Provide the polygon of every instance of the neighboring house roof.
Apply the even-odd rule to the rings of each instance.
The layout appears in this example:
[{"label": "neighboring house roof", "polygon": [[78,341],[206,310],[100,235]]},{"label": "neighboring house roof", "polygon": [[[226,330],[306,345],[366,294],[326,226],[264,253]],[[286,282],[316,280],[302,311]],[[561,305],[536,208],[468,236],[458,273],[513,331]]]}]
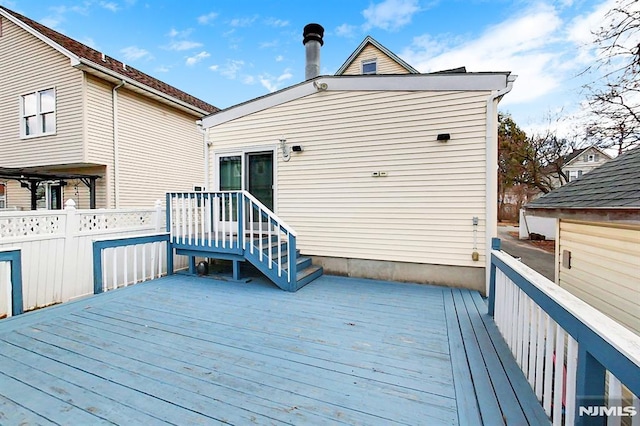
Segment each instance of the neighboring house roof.
[{"label": "neighboring house roof", "polygon": [[602,165],[578,179],[550,192],[526,205],[527,210],[533,209],[640,209],[640,147],[637,147]]},{"label": "neighboring house roof", "polygon": [[612,160],[612,157],[606,153],[595,146],[579,149],[574,150],[569,154],[564,157],[562,163],[563,167],[567,166],[576,161],[583,154],[590,150],[595,150],[608,160]]},{"label": "neighboring house roof", "polygon": [[22,15],[10,10],[0,5],[0,14],[39,38],[76,62],[73,66],[86,65],[97,70],[131,82],[143,89],[147,89],[151,92],[159,92],[180,104],[186,104],[204,115],[208,113],[217,112],[218,108],[174,87],[102,53]]},{"label": "neighboring house roof", "polygon": [[335,75],[342,75],[345,71],[353,62],[365,48],[369,44],[374,46],[405,69],[411,74],[420,74],[417,70],[404,61],[391,51],[378,42],[370,36],[367,36],[363,41],[349,57],[345,62],[338,70]]}]

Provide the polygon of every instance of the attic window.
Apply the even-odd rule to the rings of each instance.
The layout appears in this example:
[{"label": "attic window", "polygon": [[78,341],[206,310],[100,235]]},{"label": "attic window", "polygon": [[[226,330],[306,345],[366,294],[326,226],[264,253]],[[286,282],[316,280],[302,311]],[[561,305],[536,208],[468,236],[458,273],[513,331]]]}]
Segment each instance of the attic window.
[{"label": "attic window", "polygon": [[362,62],[362,73],[363,75],[370,74],[377,74],[377,61],[376,59],[372,59],[370,60],[366,60]]},{"label": "attic window", "polygon": [[587,162],[594,162],[596,161],[596,157],[595,154],[589,154],[587,157]]}]

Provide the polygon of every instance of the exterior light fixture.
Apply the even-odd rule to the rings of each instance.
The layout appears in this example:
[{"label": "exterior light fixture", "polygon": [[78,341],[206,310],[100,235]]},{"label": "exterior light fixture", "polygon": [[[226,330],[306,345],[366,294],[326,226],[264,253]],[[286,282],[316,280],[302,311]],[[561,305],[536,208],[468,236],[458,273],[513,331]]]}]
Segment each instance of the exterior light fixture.
[{"label": "exterior light fixture", "polygon": [[292,151],[295,152],[302,152],[303,150],[302,146],[300,145],[293,145],[291,148]]},{"label": "exterior light fixture", "polygon": [[437,141],[444,142],[446,142],[450,140],[451,138],[450,134],[448,133],[437,134]]}]

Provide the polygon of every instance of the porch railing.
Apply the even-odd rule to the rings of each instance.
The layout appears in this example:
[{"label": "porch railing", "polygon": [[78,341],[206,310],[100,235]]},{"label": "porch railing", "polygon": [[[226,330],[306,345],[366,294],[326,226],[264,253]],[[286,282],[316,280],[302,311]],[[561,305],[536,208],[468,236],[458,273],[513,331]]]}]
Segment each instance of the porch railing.
[{"label": "porch railing", "polygon": [[296,283],[296,232],[256,198],[247,191],[220,191],[209,192],[168,193],[166,197],[167,209],[167,231],[170,235],[170,242],[177,248],[195,250],[212,253],[211,257],[215,258],[215,254],[230,254],[244,257],[280,286],[289,290]]},{"label": "porch railing", "polygon": [[640,393],[640,336],[634,333],[518,261],[500,250],[497,241],[491,255],[491,273],[489,311],[502,335],[553,425],[602,424],[604,418],[608,418],[608,424],[619,424],[623,417],[633,417],[633,426],[640,421],[640,405],[637,398]]},{"label": "porch railing", "polygon": [[22,259],[20,248],[0,248],[0,289],[4,289],[0,295],[0,299],[6,307],[0,310],[0,312],[5,311],[7,317],[14,315],[18,315],[23,313],[22,280]]}]

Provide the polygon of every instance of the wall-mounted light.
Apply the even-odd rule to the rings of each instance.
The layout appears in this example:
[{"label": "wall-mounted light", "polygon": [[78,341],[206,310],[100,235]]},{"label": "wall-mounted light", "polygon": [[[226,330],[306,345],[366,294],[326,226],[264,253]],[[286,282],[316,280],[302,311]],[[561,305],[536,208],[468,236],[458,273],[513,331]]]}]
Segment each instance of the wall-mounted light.
[{"label": "wall-mounted light", "polygon": [[313,84],[317,91],[325,91],[329,88],[328,87],[327,83],[322,83],[318,81],[314,81]]},{"label": "wall-mounted light", "polygon": [[290,159],[290,149],[286,144],[286,139],[282,138],[281,137],[280,142],[281,149],[283,161],[288,162]]},{"label": "wall-mounted light", "polygon": [[437,135],[437,141],[442,142],[446,142],[450,140],[451,138],[451,137],[449,133],[443,133]]}]

